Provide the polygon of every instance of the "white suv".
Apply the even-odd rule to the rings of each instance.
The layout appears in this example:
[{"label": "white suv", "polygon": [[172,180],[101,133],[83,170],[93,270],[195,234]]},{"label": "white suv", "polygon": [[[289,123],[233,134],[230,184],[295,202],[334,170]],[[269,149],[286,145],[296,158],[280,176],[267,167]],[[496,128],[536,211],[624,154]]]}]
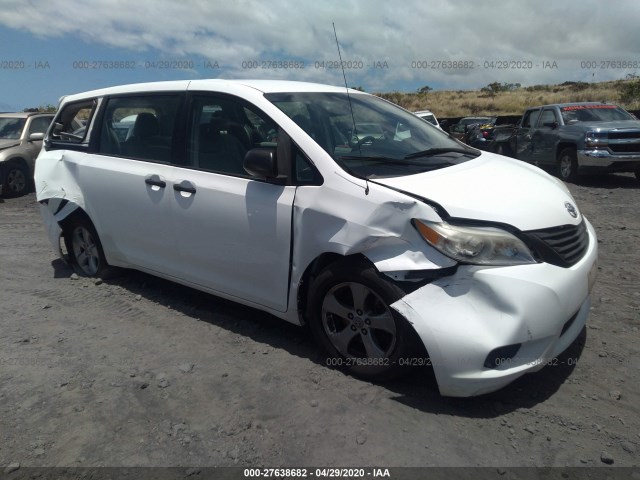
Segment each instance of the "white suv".
[{"label": "white suv", "polygon": [[[81,275],[98,276],[110,265],[137,269],[257,308],[296,324],[307,324],[327,354],[327,364],[375,381],[394,377],[414,365],[432,365],[442,395],[467,396],[496,390],[525,373],[539,369],[571,344],[587,322],[597,251],[596,234],[562,183],[532,166],[466,147],[402,109],[373,95],[337,87],[284,81],[194,80],[121,86],[64,97],[36,165],[36,192],[53,244],[62,254],[61,237],[71,263]],[[381,135],[359,135],[358,125],[378,124]]]}]

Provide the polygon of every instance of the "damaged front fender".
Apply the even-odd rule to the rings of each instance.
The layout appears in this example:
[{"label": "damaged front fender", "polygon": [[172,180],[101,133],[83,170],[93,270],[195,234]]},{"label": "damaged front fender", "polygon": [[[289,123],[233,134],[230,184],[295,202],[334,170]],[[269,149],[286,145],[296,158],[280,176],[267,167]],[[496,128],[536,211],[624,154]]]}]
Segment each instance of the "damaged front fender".
[{"label": "damaged front fender", "polygon": [[321,187],[308,186],[298,188],[295,197],[293,221],[293,239],[294,243],[291,274],[290,321],[297,323],[303,321],[294,314],[298,311],[296,303],[298,290],[307,268],[322,254],[334,253],[344,257],[357,254],[361,254],[373,263],[378,271],[397,281],[421,281],[420,276],[412,275],[416,272],[425,272],[454,267],[456,262],[430,247],[413,226],[410,219],[417,218],[436,222],[442,220],[431,206],[404,194],[371,182],[367,186],[364,180],[360,195],[354,193],[353,182],[337,174]]},{"label": "damaged front fender", "polygon": [[43,150],[37,159],[34,177],[37,200],[40,204],[41,215],[50,241],[55,251],[61,258],[65,259],[61,246],[62,229],[59,223],[78,209],[84,209],[84,199],[76,181],[76,165],[65,161],[64,151],[58,150],[48,152]]}]

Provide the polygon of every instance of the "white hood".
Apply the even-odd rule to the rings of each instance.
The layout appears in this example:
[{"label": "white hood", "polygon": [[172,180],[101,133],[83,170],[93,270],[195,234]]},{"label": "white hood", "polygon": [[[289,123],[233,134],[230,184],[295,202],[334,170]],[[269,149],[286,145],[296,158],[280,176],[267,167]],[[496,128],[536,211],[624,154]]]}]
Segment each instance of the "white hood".
[{"label": "white hood", "polygon": [[[414,194],[435,202],[442,206],[451,217],[482,220],[505,223],[524,231],[569,224],[578,224],[583,219],[575,202],[565,185],[543,171],[521,161],[483,152],[480,157],[461,164],[433,171],[402,177],[376,179],[377,182]],[[566,202],[570,203],[578,214],[575,219],[570,213]]]}]

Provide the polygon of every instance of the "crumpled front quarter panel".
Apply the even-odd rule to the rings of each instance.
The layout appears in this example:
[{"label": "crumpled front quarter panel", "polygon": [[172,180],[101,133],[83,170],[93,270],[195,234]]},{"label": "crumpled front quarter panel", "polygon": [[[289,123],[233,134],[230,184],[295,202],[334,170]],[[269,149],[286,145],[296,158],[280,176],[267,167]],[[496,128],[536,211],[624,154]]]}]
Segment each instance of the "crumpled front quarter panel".
[{"label": "crumpled front quarter panel", "polygon": [[[77,182],[78,170],[78,163],[84,159],[86,154],[82,152],[59,150],[48,151],[42,150],[37,159],[34,177],[37,202],[48,201],[49,208],[55,215],[56,221],[61,221],[78,207],[84,209],[85,205],[83,194]],[[59,208],[63,199],[67,203],[63,208]]]},{"label": "crumpled front quarter panel", "polygon": [[442,220],[429,205],[380,185],[369,182],[367,194],[365,180],[360,186],[345,178],[339,172],[335,172],[334,177],[329,179],[321,186],[305,186],[297,188],[293,217],[293,231],[294,245],[292,263],[292,290],[290,311],[295,311],[296,292],[305,269],[322,253],[336,253],[343,256],[362,254],[370,260],[379,271],[398,279],[402,271],[438,269],[452,266],[456,263],[429,246],[410,223],[412,218],[436,221]]}]

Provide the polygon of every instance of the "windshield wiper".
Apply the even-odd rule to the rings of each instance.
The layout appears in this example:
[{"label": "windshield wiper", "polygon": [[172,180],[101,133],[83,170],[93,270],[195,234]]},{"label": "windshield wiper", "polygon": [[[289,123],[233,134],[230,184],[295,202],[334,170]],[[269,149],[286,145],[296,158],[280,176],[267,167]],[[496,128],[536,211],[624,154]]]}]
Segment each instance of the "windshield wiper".
[{"label": "windshield wiper", "polygon": [[434,156],[446,153],[458,153],[475,157],[479,156],[481,153],[474,150],[465,149],[463,148],[449,147],[443,148],[432,148],[425,150],[416,152],[405,156],[404,158],[405,160],[410,159],[424,157]]}]

